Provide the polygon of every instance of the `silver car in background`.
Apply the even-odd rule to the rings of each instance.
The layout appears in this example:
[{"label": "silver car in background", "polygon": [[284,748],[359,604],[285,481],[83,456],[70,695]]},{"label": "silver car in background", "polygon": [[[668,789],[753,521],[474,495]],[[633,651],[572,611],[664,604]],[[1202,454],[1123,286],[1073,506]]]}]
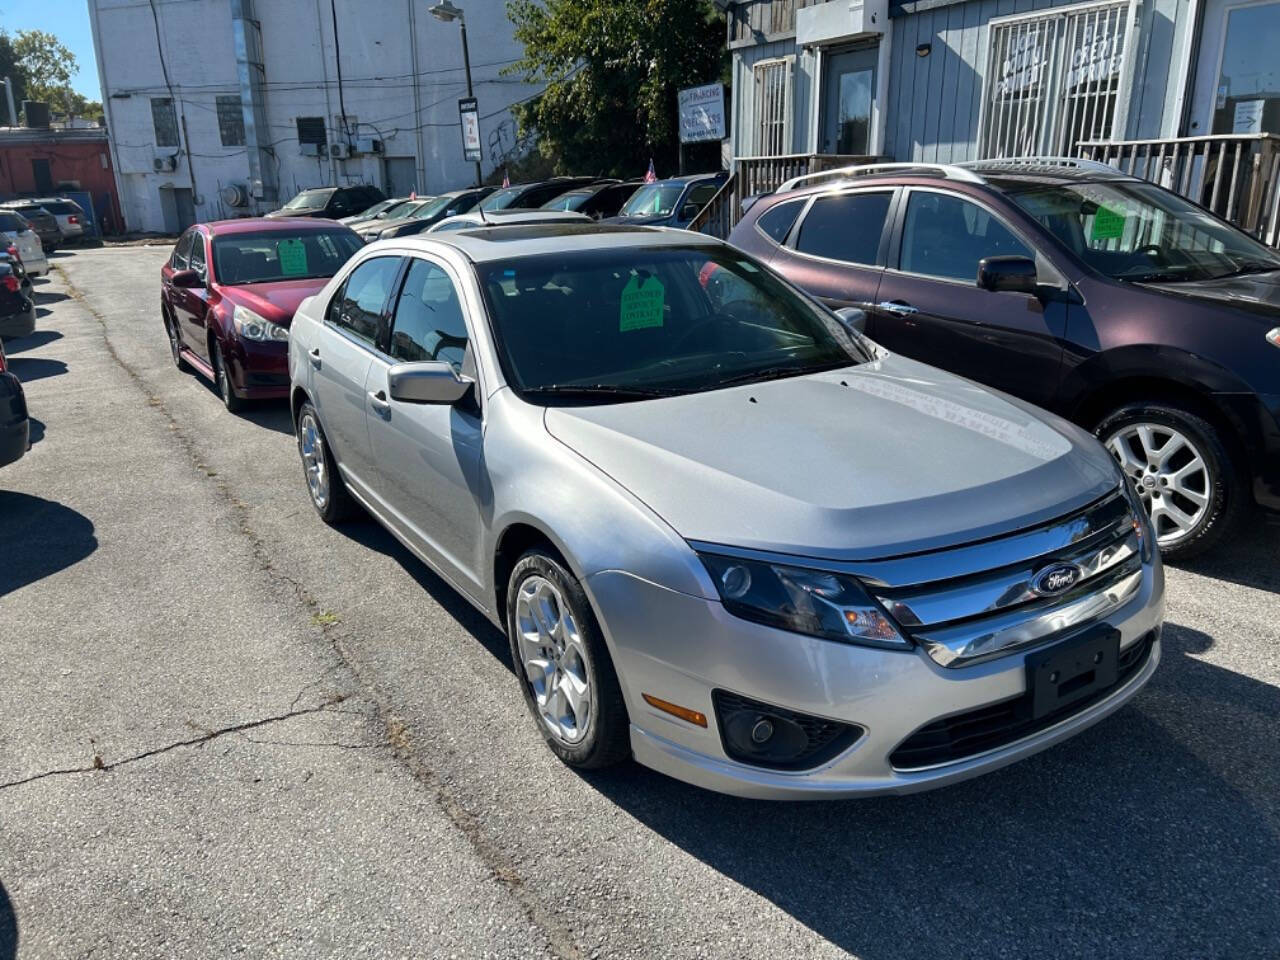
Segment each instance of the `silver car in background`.
[{"label": "silver car in background", "polygon": [[837,317],[729,245],[681,231],[566,223],[480,228],[370,244],[296,313],[290,332],[292,406],[308,493],[323,520],[337,523],[358,503],[508,634],[519,684],[539,730],[557,756],[576,767],[601,767],[632,755],[645,765],[711,789],[757,797],[797,799],[916,791],[986,773],[1071,736],[1118,709],[1146,683],[1159,663],[1164,581],[1149,522],[1109,454],[1082,429],[1018,401],[883,350],[857,333],[856,317]]}]

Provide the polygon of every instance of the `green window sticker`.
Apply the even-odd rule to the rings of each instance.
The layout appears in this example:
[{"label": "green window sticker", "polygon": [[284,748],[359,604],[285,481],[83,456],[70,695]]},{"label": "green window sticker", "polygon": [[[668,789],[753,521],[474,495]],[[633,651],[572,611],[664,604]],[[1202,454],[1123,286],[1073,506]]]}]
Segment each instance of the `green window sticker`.
[{"label": "green window sticker", "polygon": [[1094,216],[1091,234],[1091,239],[1095,241],[1117,239],[1123,236],[1126,220],[1123,213],[1111,210],[1105,207],[1099,206]]},{"label": "green window sticker", "polygon": [[620,303],[620,321],[619,328],[621,332],[663,326],[664,316],[665,288],[654,276],[642,279],[638,276],[632,276],[622,291]]},{"label": "green window sticker", "polygon": [[277,253],[282,275],[287,276],[303,276],[308,274],[306,247],[302,240],[297,238],[283,239],[277,243]]}]

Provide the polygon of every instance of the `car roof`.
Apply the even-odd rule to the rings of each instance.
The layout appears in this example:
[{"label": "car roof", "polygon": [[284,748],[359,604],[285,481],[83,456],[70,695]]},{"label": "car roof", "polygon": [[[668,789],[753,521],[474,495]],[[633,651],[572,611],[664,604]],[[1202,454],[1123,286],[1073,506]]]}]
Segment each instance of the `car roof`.
[{"label": "car roof", "polygon": [[728,175],[723,172],[716,173],[698,174],[681,176],[667,178],[655,181],[653,185],[685,185],[706,180],[722,179]]},{"label": "car roof", "polygon": [[328,232],[349,230],[345,225],[326,219],[298,217],[280,217],[278,218],[244,218],[213,221],[198,225],[205,227],[211,235],[225,235],[256,232]]},{"label": "car roof", "polygon": [[706,235],[683,230],[614,224],[600,224],[584,218],[574,221],[483,227],[451,232],[424,234],[399,241],[410,248],[420,245],[426,253],[433,244],[444,243],[457,249],[471,260],[477,263],[556,253],[585,253],[607,248],[676,247],[694,245],[722,246],[722,242]]}]

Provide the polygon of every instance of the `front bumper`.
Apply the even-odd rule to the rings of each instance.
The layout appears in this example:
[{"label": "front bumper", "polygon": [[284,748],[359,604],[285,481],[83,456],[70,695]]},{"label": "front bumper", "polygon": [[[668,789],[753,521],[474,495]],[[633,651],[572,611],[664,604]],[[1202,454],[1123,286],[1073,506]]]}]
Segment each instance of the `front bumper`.
[{"label": "front bumper", "polygon": [[[668,775],[712,790],[749,797],[776,799],[812,799],[908,793],[942,786],[995,770],[1072,736],[1118,709],[1137,693],[1155,671],[1161,652],[1157,635],[1146,663],[1102,698],[1046,728],[992,750],[925,769],[896,770],[889,758],[897,746],[929,722],[1023,695],[1026,691],[1025,656],[1062,640],[1062,636],[1006,656],[958,668],[941,667],[918,648],[908,651],[883,650],[819,640],[734,618],[719,602],[678,593],[620,571],[606,571],[587,577],[587,586],[610,644],[631,719],[632,748],[638,761]],[[793,772],[758,767],[733,760],[723,748],[712,693],[718,689],[799,713],[860,726],[864,734],[843,752],[815,768]],[[1098,621],[1119,630],[1122,652],[1158,631],[1163,618],[1164,575],[1158,558],[1143,567],[1142,586],[1129,601]],[[704,713],[708,726],[703,729],[649,706],[642,693]]]},{"label": "front bumper", "polygon": [[288,397],[290,385],[288,366],[288,344],[284,342],[263,342],[248,341],[237,337],[229,347],[230,375],[238,395],[246,399],[276,399]]}]

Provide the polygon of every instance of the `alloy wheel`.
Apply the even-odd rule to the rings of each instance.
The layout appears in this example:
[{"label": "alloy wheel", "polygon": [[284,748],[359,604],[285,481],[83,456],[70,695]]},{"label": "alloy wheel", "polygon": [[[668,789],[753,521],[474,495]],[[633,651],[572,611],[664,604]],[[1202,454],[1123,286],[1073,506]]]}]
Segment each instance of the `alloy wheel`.
[{"label": "alloy wheel", "polygon": [[180,339],[174,326],[171,322],[166,324],[170,342],[173,359],[176,365],[181,366],[182,362]]},{"label": "alloy wheel", "polygon": [[310,494],[317,509],[323,510],[329,498],[329,476],[326,464],[323,437],[313,416],[309,413],[304,413],[300,419],[298,427],[300,451]]},{"label": "alloy wheel", "polygon": [[1188,437],[1177,429],[1159,423],[1135,423],[1123,427],[1107,438],[1106,445],[1133,483],[1154,527],[1158,541],[1162,547],[1179,542],[1195,531],[1204,519],[1214,498],[1213,480],[1204,455]]},{"label": "alloy wheel", "polygon": [[547,578],[534,575],[522,582],[517,595],[515,612],[519,646],[524,673],[531,687],[539,717],[554,737],[566,745],[574,745],[582,741],[589,728],[594,706],[586,646],[572,613],[559,588]]},{"label": "alloy wheel", "polygon": [[219,390],[224,401],[230,406],[232,395],[233,397],[229,376],[226,370],[225,365],[215,348],[213,352],[214,361],[216,366],[216,373]]}]

